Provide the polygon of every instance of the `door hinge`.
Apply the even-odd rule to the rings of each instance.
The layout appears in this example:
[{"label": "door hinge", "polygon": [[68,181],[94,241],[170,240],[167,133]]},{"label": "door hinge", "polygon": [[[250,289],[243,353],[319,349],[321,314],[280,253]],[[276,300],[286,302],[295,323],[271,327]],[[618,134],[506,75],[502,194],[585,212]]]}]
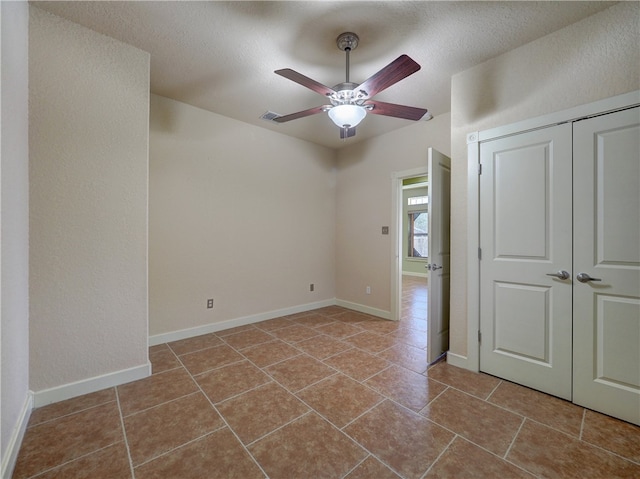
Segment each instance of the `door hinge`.
[{"label": "door hinge", "polygon": [[479,246],[478,251],[478,259],[481,260],[482,258],[481,248]]},{"label": "door hinge", "polygon": [[481,343],[481,332],[482,331],[478,330],[478,342]]},{"label": "door hinge", "polygon": [[478,175],[481,175],[482,173],[482,165],[480,162],[478,165]]}]

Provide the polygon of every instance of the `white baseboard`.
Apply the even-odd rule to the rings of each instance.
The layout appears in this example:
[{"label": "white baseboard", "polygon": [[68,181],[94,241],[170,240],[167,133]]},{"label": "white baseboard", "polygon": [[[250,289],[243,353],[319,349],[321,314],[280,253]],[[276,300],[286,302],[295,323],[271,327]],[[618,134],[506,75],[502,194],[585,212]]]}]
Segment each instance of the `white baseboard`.
[{"label": "white baseboard", "polygon": [[1,479],[10,479],[16,464],[19,450],[23,440],[33,407],[33,393],[28,391],[17,421],[14,427],[5,450],[2,460],[0,472]]},{"label": "white baseboard", "polygon": [[447,363],[458,367],[466,369],[470,369],[469,364],[468,357],[464,356],[453,353],[449,351],[447,354]]},{"label": "white baseboard", "polygon": [[385,319],[391,319],[391,312],[382,310],[364,305],[343,300],[336,300],[335,304],[353,310]]},{"label": "white baseboard", "polygon": [[154,335],[149,337],[149,345],[152,346],[220,331],[236,327],[255,323],[284,316],[308,311],[337,304],[334,298],[325,300],[257,314],[246,316],[186,329]]},{"label": "white baseboard", "polygon": [[424,278],[428,278],[428,274],[426,273],[420,273],[405,271],[403,271],[402,274],[404,276],[408,276]]},{"label": "white baseboard", "polygon": [[39,407],[108,388],[145,378],[151,375],[151,363],[149,362],[143,365],[87,379],[32,393],[34,397],[34,407]]}]

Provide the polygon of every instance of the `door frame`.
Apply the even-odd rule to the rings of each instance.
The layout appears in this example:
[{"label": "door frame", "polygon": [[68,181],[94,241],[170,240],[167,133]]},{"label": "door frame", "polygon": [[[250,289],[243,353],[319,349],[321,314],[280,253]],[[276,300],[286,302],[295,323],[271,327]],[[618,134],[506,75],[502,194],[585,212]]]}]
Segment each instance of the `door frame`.
[{"label": "door frame", "polygon": [[403,204],[402,195],[403,191],[402,187],[402,183],[404,179],[428,175],[427,167],[426,163],[425,166],[391,173],[392,205],[390,234],[391,236],[391,319],[397,322],[400,318],[400,312],[401,304],[400,297],[402,290],[401,280],[402,278],[402,256],[403,252],[402,247],[402,215],[400,210]]},{"label": "door frame", "polygon": [[466,356],[448,352],[446,361],[453,365],[477,372],[480,370],[480,351],[479,342],[480,318],[480,212],[480,190],[479,185],[480,143],[529,131],[600,115],[638,106],[640,105],[640,90],[631,92],[519,122],[482,131],[467,133],[467,235],[466,239],[467,269],[467,352]]}]

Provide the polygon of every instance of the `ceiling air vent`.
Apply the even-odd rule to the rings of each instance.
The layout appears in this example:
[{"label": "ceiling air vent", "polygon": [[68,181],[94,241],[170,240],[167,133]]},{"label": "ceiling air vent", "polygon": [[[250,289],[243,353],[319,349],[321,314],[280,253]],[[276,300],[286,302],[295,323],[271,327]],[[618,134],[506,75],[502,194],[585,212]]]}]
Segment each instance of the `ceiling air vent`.
[{"label": "ceiling air vent", "polygon": [[274,119],[281,116],[280,114],[271,111],[267,111],[260,117],[261,119],[266,121],[273,122]]}]

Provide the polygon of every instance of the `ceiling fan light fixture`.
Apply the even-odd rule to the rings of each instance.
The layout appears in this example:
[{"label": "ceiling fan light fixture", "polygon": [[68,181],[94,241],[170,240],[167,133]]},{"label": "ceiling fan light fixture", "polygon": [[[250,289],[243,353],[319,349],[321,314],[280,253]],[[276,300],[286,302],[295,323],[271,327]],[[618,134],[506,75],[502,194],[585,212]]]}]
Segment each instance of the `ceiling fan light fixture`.
[{"label": "ceiling fan light fixture", "polygon": [[344,104],[335,106],[328,111],[328,114],[332,121],[340,128],[346,128],[344,127],[352,128],[357,126],[366,116],[366,109],[358,105],[348,104]]}]

